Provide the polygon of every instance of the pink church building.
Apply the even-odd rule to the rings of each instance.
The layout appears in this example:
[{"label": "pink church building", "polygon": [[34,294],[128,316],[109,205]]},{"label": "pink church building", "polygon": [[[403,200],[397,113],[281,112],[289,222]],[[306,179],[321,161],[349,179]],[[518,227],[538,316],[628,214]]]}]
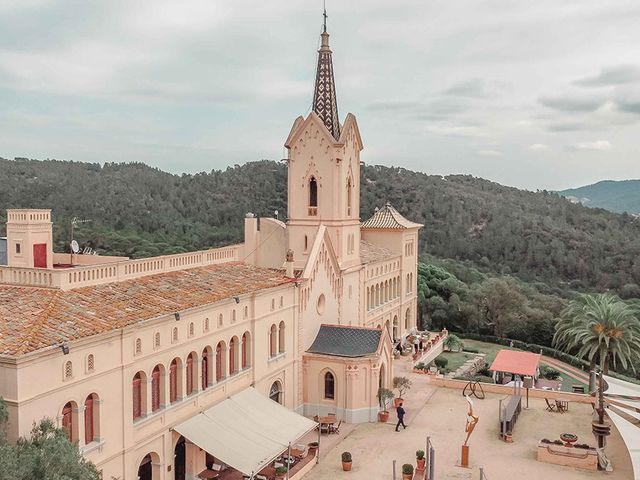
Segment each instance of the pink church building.
[{"label": "pink church building", "polygon": [[221,248],[135,260],[126,258],[53,252],[51,210],[8,210],[6,233],[6,266],[0,266],[0,393],[9,409],[9,437],[27,436],[34,421],[50,416],[78,443],[84,456],[102,470],[104,479],[191,480],[214,461],[225,461],[214,439],[233,439],[233,428],[207,430],[212,439],[200,439],[192,424],[236,398],[251,398],[255,408],[270,411],[273,401],[283,406],[281,413],[309,417],[334,412],[339,419],[353,423],[376,421],[379,408],[376,394],[380,386],[390,388],[393,376],[393,341],[416,329],[416,285],[419,224],[407,220],[389,204],[383,205],[366,221],[360,219],[360,159],[363,143],[355,116],[350,113],[339,121],[329,36],[325,29],[321,36],[312,112],[295,120],[285,141],[288,154],[288,221],[246,215],[244,243]]}]

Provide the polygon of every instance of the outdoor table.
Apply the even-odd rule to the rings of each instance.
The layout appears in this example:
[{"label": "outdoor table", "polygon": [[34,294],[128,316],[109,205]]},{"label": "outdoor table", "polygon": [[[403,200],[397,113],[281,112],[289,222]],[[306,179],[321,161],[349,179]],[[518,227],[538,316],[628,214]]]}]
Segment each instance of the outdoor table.
[{"label": "outdoor table", "polygon": [[335,424],[337,419],[336,418],[336,417],[332,415],[327,415],[329,416],[322,416],[318,417],[317,421],[320,425],[320,429],[322,432],[322,426],[325,425],[327,426],[328,433],[329,433],[329,429],[328,427]]}]

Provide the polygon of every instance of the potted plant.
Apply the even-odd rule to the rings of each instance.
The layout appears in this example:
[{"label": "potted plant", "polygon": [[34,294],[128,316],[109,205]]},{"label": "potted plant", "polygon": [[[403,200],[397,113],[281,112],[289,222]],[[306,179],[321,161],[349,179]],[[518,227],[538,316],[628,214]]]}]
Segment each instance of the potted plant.
[{"label": "potted plant", "polygon": [[396,407],[403,401],[403,397],[404,393],[410,389],[413,383],[406,377],[393,377],[393,387],[398,391],[399,397],[394,399],[394,406]]},{"label": "potted plant", "polygon": [[388,404],[395,396],[392,391],[387,389],[383,387],[380,387],[377,394],[381,410],[380,410],[378,414],[380,422],[385,423],[387,422],[389,417],[389,413],[387,409]]},{"label": "potted plant", "polygon": [[317,451],[319,447],[319,443],[317,442],[311,442],[307,444],[309,451],[310,454],[314,455]]},{"label": "potted plant", "polygon": [[275,469],[275,479],[278,480],[283,480],[285,477],[288,471],[288,467],[284,466],[280,466]]},{"label": "potted plant", "polygon": [[413,478],[414,469],[413,465],[409,464],[404,464],[402,467],[403,480],[412,480]]},{"label": "potted plant", "polygon": [[417,462],[416,470],[425,470],[426,465],[425,452],[422,450],[417,450],[416,453],[416,464]]},{"label": "potted plant", "polygon": [[352,467],[352,456],[350,452],[346,451],[344,452],[343,452],[341,457],[342,463],[342,467],[344,471],[350,471]]}]

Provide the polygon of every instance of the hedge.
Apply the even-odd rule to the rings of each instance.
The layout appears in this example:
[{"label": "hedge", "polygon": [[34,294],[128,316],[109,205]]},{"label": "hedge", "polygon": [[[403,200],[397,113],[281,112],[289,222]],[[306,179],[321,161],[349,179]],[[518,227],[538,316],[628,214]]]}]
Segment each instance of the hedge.
[{"label": "hedge", "polygon": [[[531,344],[518,340],[488,335],[484,335],[472,333],[455,333],[463,338],[480,341],[507,346],[511,346],[514,348],[535,353],[541,353],[573,366],[578,367],[589,373],[590,363],[573,355],[568,354],[565,352],[549,347],[536,344]],[[636,384],[640,384],[640,380],[609,370],[608,376]]]}]

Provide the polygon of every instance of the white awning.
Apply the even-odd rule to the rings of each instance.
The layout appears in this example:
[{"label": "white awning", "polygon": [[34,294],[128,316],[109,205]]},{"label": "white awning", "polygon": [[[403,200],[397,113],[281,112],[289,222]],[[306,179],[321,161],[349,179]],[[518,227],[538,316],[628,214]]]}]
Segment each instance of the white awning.
[{"label": "white awning", "polygon": [[609,417],[613,422],[618,430],[629,452],[634,473],[634,478],[639,478],[640,472],[640,429],[635,425],[630,422],[610,409],[608,409],[607,413]]},{"label": "white awning", "polygon": [[261,470],[288,448],[289,443],[293,443],[308,432],[316,427],[316,422],[298,414],[259,393],[253,388],[248,388],[175,427],[174,430],[202,449],[244,474],[250,475]]}]

